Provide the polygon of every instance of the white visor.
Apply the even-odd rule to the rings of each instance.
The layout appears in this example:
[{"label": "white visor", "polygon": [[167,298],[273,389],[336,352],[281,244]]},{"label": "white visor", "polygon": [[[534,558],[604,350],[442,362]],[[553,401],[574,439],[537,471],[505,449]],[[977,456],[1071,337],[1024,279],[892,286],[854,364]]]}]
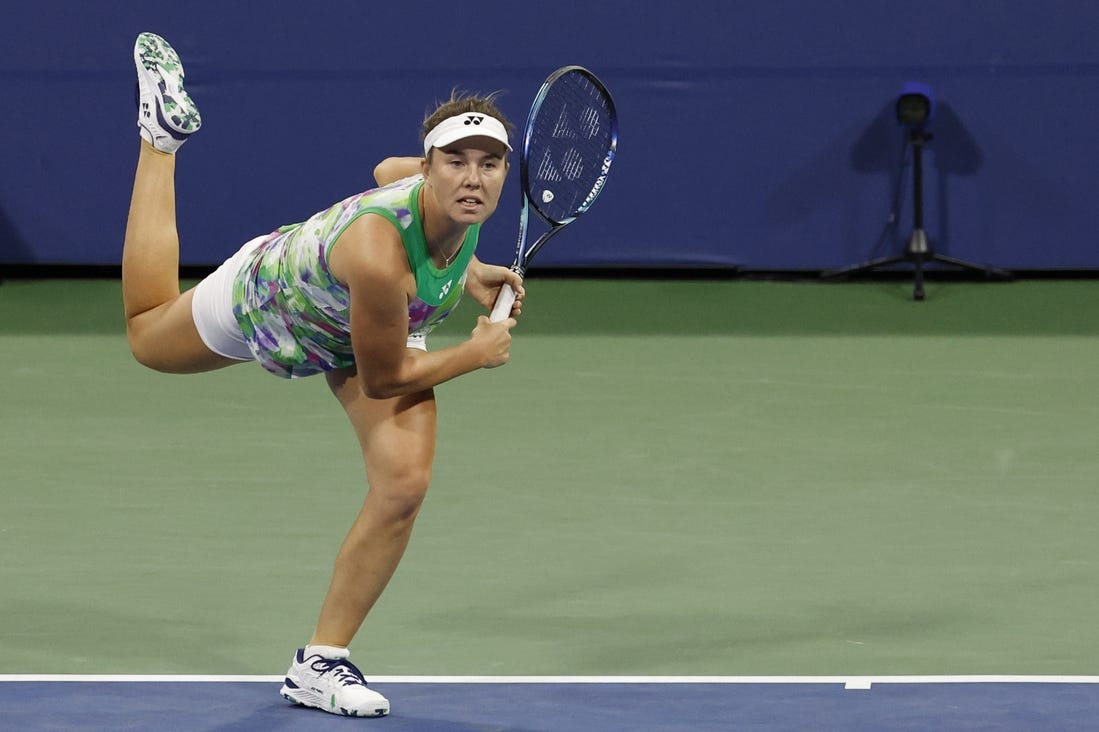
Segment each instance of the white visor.
[{"label": "white visor", "polygon": [[481,113],[464,113],[443,120],[428,133],[424,140],[424,155],[426,156],[432,147],[443,148],[465,138],[477,136],[489,137],[503,143],[509,152],[513,149],[508,140],[507,132],[502,122],[491,116]]}]

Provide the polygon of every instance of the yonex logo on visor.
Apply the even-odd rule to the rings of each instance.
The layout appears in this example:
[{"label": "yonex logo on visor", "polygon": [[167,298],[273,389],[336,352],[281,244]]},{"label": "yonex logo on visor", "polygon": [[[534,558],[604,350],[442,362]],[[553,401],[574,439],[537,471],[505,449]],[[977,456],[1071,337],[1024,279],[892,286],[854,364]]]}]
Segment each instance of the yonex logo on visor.
[{"label": "yonex logo on visor", "polygon": [[432,147],[441,148],[468,137],[482,136],[491,138],[503,143],[510,152],[512,148],[509,142],[506,129],[501,121],[489,115],[478,113],[463,113],[446,119],[441,122],[426,135],[424,142],[424,151],[425,157]]}]

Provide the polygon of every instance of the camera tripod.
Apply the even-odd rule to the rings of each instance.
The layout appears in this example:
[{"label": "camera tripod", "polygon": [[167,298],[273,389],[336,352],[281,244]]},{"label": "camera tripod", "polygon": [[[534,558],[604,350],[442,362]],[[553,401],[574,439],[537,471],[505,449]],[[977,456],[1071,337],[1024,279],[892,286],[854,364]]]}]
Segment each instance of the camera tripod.
[{"label": "camera tripod", "polygon": [[906,250],[899,255],[871,260],[842,269],[823,273],[826,278],[838,278],[910,261],[913,266],[914,284],[913,298],[918,301],[925,300],[924,283],[924,265],[929,262],[938,262],[967,270],[981,273],[990,278],[1011,279],[1010,273],[992,266],[980,265],[937,253],[930,248],[923,224],[923,187],[922,154],[925,143],[932,139],[932,134],[921,128],[911,128],[908,139],[913,151],[913,228]]}]

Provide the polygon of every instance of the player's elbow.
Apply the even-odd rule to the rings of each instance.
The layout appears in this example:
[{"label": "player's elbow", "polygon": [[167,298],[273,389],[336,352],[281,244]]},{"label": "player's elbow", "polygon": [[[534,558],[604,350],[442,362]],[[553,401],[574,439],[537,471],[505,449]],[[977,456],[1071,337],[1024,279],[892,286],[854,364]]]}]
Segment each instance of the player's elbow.
[{"label": "player's elbow", "polygon": [[383,186],[388,185],[408,176],[414,172],[406,159],[395,157],[388,157],[376,165],[373,172],[374,179],[379,186]]},{"label": "player's elbow", "polygon": [[405,384],[396,379],[386,377],[380,374],[366,374],[359,384],[365,396],[372,399],[386,399],[404,395],[408,391]]},{"label": "player's elbow", "polygon": [[365,396],[371,399],[388,399],[399,395],[398,391],[390,385],[363,381],[361,384],[362,391]]},{"label": "player's elbow", "polygon": [[368,345],[357,352],[356,360],[359,364],[359,386],[364,395],[372,399],[385,399],[413,393],[424,379],[423,369],[419,368],[412,352],[421,353],[415,349],[407,349],[402,342],[399,354],[391,353],[389,348],[383,347],[372,348]]},{"label": "player's elbow", "polygon": [[392,167],[391,158],[386,158],[375,166],[373,170],[373,175],[375,182],[379,185],[386,185],[389,179],[391,167]]}]

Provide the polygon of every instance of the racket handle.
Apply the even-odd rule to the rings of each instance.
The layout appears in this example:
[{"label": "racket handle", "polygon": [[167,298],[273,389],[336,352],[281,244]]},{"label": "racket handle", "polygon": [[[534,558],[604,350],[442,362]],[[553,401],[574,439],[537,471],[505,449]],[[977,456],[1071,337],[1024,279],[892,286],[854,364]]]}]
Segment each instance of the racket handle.
[{"label": "racket handle", "polygon": [[505,283],[501,288],[499,295],[490,315],[490,322],[500,322],[510,317],[513,304],[516,298],[515,292],[509,284]]}]

